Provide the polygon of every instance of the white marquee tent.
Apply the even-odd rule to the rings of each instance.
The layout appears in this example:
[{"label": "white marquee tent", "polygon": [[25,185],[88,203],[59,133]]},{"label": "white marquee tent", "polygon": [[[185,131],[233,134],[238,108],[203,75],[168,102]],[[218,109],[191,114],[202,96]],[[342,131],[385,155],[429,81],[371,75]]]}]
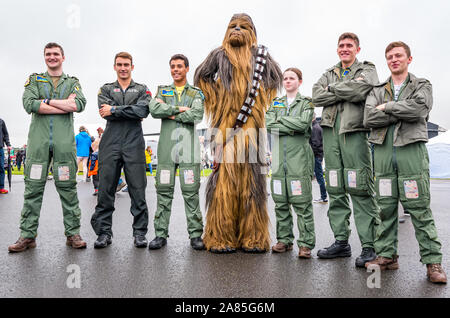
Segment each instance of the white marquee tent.
[{"label": "white marquee tent", "polygon": [[450,178],[450,130],[430,139],[427,145],[430,161],[430,178]]}]

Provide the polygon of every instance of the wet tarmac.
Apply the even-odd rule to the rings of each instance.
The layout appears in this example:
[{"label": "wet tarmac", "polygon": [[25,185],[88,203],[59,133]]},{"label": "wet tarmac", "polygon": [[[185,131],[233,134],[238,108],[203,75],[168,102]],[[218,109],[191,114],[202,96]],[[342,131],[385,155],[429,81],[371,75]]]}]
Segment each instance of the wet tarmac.
[{"label": "wet tarmac", "polygon": [[[81,236],[89,243],[86,250],[75,250],[65,246],[61,207],[53,181],[47,182],[42,208],[36,248],[22,253],[10,254],[6,248],[19,237],[19,222],[23,199],[24,184],[22,176],[13,176],[12,192],[0,196],[0,297],[207,297],[241,298],[354,297],[450,297],[450,288],[446,285],[434,285],[426,280],[426,267],[419,262],[418,244],[415,239],[413,226],[409,217],[399,227],[399,270],[382,272],[379,287],[368,284],[376,274],[355,268],[355,258],[360,254],[361,249],[352,217],[351,222],[352,234],[350,240],[353,257],[330,260],[320,260],[316,255],[318,249],[328,246],[334,241],[327,217],[328,205],[314,204],[314,211],[316,234],[316,247],[313,251],[314,259],[306,260],[297,258],[298,248],[283,254],[246,254],[240,251],[234,254],[220,255],[194,250],[189,245],[184,208],[178,178],[173,206],[167,246],[159,250],[138,249],[133,246],[129,195],[123,192],[116,194],[116,209],[113,220],[113,243],[108,248],[97,250],[92,247],[96,238],[89,221],[98,198],[92,196],[93,188],[92,183],[78,183],[78,193],[82,214]],[[432,208],[442,246],[444,267],[450,275],[450,207],[449,203],[450,181],[432,179]],[[156,197],[153,177],[148,177],[147,198],[150,215],[148,241],[154,238],[153,220],[156,204]],[[269,196],[268,203],[271,219],[270,231],[273,243],[276,243],[274,209],[273,201]],[[313,184],[314,197],[319,198],[319,188],[315,180]],[[204,210],[204,181],[201,188],[201,201],[203,216]],[[81,278],[78,286],[74,277]]]}]

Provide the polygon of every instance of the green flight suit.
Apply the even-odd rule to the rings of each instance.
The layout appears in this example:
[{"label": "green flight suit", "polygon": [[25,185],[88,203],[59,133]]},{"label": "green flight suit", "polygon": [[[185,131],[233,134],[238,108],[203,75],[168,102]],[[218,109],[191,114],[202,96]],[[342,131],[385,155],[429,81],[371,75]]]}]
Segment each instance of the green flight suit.
[{"label": "green flight suit", "polygon": [[149,115],[148,105],[152,96],[146,85],[137,83],[132,80],[129,85],[124,91],[117,81],[103,85],[98,93],[98,105],[107,104],[114,107],[112,115],[105,117],[107,121],[106,127],[99,144],[99,160],[98,164],[99,186],[97,205],[91,219],[91,225],[97,235],[106,234],[112,236],[112,215],[115,209],[114,204],[117,185],[123,167],[128,187],[128,191],[131,201],[130,211],[133,216],[133,236],[146,235],[148,228],[148,210],[146,202],[145,193],[147,182],[145,156],[145,141],[143,135],[142,120]]},{"label": "green flight suit", "polygon": [[374,85],[378,83],[378,78],[375,67],[371,62],[360,63],[357,59],[350,68],[343,70],[340,63],[327,70],[313,87],[313,102],[316,107],[324,107],[322,115],[323,138],[326,182],[326,187],[330,197],[328,215],[330,224],[336,240],[348,240],[350,235],[349,220],[351,212],[348,195],[352,198],[355,223],[362,247],[374,247],[374,242],[377,224],[379,223],[378,208],[376,204],[371,153],[367,135],[369,130],[363,126],[364,108],[365,99]]},{"label": "green flight suit", "polygon": [[[375,243],[376,254],[392,259],[398,252],[398,205],[400,201],[405,209],[410,213],[419,247],[421,262],[425,264],[440,264],[442,260],[441,246],[430,206],[429,159],[425,143],[427,139],[427,128],[426,124],[432,105],[432,86],[427,80],[416,78],[413,74],[409,74],[402,87],[396,101],[393,92],[393,85],[391,79],[374,88],[367,98],[365,114],[365,125],[372,128],[369,140],[374,143],[374,166],[376,182],[377,201],[380,208],[381,223],[378,228]],[[377,110],[376,106],[386,103],[386,111]]]},{"label": "green flight suit", "polygon": [[56,188],[61,199],[66,237],[79,234],[81,213],[77,196],[76,179],[77,166],[76,161],[76,148],[73,121],[73,113],[53,115],[38,114],[42,99],[67,99],[71,93],[77,94],[75,100],[78,113],[85,109],[86,101],[77,78],[69,76],[63,73],[55,88],[51,78],[47,72],[39,74],[32,74],[26,82],[23,97],[23,105],[27,113],[32,115],[27,144],[27,160],[24,172],[25,180],[24,203],[20,220],[21,237],[34,239],[37,235],[38,224],[44,191],[51,160]]},{"label": "green flight suit", "polygon": [[[157,237],[167,238],[175,183],[175,176],[177,168],[179,168],[180,183],[185,207],[189,237],[194,238],[201,237],[203,230],[202,214],[200,208],[199,198],[200,178],[200,150],[198,137],[195,127],[202,120],[204,111],[203,101],[204,97],[200,89],[186,83],[180,98],[178,95],[174,84],[167,86],[159,86],[157,95],[150,103],[149,107],[152,117],[161,119],[161,130],[157,152],[158,164],[155,183],[157,194],[157,207],[154,221],[155,233]],[[188,106],[190,110],[183,112],[179,112],[179,106]],[[164,103],[157,102],[155,98],[162,99]],[[173,120],[167,117],[176,116]]]},{"label": "green flight suit", "polygon": [[272,165],[271,192],[275,205],[277,237],[277,241],[288,245],[292,244],[294,238],[292,217],[290,207],[291,205],[297,216],[297,224],[299,232],[298,246],[313,249],[315,245],[315,236],[312,197],[312,177],[314,173],[314,155],[309,143],[314,107],[310,98],[304,97],[298,93],[293,102],[289,106],[286,96],[274,99],[266,115],[266,127],[272,138]]}]

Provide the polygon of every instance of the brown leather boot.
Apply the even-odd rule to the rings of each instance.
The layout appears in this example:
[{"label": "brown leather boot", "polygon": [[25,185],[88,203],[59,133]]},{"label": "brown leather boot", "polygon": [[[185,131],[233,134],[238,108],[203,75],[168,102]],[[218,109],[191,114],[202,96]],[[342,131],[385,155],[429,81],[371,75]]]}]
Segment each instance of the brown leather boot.
[{"label": "brown leather boot", "polygon": [[439,283],[446,284],[447,282],[447,278],[445,273],[441,265],[442,264],[427,264],[427,276],[429,280],[433,283]]},{"label": "brown leather boot", "polygon": [[285,243],[279,242],[277,244],[272,247],[272,251],[276,253],[283,253],[287,251],[289,251],[293,249],[293,245],[292,244],[286,245]]},{"label": "brown leather boot", "polygon": [[311,257],[311,249],[310,249],[306,247],[300,247],[298,256],[299,258],[310,259]]},{"label": "brown leather boot", "polygon": [[395,270],[399,268],[398,260],[398,256],[394,256],[393,258],[386,258],[382,256],[378,256],[375,260],[368,262],[365,263],[365,267],[368,268],[370,264],[371,265],[378,265],[380,268],[380,270]]},{"label": "brown leather boot", "polygon": [[79,234],[71,236],[69,236],[67,238],[66,245],[76,249],[86,248],[87,245],[86,242],[84,242]]},{"label": "brown leather boot", "polygon": [[14,244],[9,246],[8,249],[9,252],[20,252],[24,251],[29,248],[34,248],[36,247],[36,243],[35,239],[27,238],[20,237]]}]

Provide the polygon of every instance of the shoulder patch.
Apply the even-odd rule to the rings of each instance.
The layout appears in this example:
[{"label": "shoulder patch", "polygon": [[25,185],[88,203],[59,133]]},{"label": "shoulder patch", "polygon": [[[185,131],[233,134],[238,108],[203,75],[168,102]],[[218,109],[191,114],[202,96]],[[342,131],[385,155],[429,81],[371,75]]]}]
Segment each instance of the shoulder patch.
[{"label": "shoulder patch", "polygon": [[30,83],[30,77],[32,76],[28,77],[24,85],[24,87],[27,87]]},{"label": "shoulder patch", "polygon": [[73,76],[67,75],[68,77],[76,80],[76,81],[80,81],[79,80],[77,77]]}]

